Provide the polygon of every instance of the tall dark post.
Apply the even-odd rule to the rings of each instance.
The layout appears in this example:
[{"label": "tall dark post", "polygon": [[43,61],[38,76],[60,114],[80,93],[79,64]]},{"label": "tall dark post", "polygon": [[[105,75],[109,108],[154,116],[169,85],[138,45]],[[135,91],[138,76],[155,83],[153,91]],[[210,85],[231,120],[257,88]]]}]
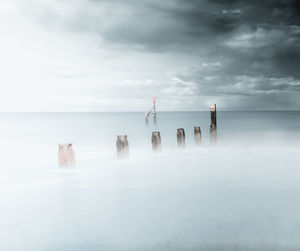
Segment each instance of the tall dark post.
[{"label": "tall dark post", "polygon": [[210,135],[211,143],[215,143],[217,139],[217,123],[216,112],[217,114],[216,108],[216,104],[211,104],[210,108],[211,118],[210,131]]},{"label": "tall dark post", "polygon": [[118,135],[117,138],[116,146],[117,148],[117,156],[120,158],[125,158],[129,157],[129,145],[127,137],[127,135]]},{"label": "tall dark post", "polygon": [[210,108],[211,114],[211,125],[214,125],[212,126],[217,127],[217,123],[216,112],[216,104],[211,104]]},{"label": "tall dark post", "polygon": [[201,130],[200,126],[195,126],[194,129],[194,136],[195,144],[198,145],[201,143]]},{"label": "tall dark post", "polygon": [[154,131],[156,132],[152,132],[152,136],[151,138],[153,151],[160,151],[161,149],[161,139],[160,132],[158,131]]},{"label": "tall dark post", "polygon": [[183,148],[185,147],[185,133],[183,128],[178,128],[177,131],[177,146]]},{"label": "tall dark post", "polygon": [[153,115],[154,121],[156,124],[156,98],[155,95],[152,99],[153,103]]}]

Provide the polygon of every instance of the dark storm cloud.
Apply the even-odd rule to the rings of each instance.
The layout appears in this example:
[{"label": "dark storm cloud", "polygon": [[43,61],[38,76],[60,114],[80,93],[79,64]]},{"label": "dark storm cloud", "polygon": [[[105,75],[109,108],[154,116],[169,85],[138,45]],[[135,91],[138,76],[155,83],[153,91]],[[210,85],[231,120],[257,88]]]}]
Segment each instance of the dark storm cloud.
[{"label": "dark storm cloud", "polygon": [[[205,26],[210,28],[210,33],[205,37],[212,40],[209,45],[204,45],[210,56],[207,60],[221,60],[223,67],[218,67],[204,68],[200,66],[193,69],[187,74],[179,75],[180,79],[191,82],[198,83],[197,93],[209,95],[256,95],[300,92],[299,85],[300,73],[299,69],[300,61],[300,37],[299,2],[295,1],[210,1],[214,5],[207,10],[210,14]],[[182,12],[179,16],[184,17],[187,23],[196,27],[203,24],[203,19],[197,19],[197,15],[192,10],[192,15],[187,12]],[[191,0],[190,5],[195,7],[195,11],[201,8],[201,3]],[[198,40],[203,40],[200,36]]]},{"label": "dark storm cloud", "polygon": [[[254,30],[258,29],[262,26],[266,31],[273,30],[282,30],[286,27],[296,26],[300,24],[299,4],[296,0],[292,1],[225,1],[195,1],[173,0],[164,2],[160,1],[139,1],[139,4],[135,1],[115,2],[114,8],[123,8],[127,11],[120,12],[121,16],[112,16],[121,21],[116,23],[111,28],[101,35],[112,42],[139,44],[147,49],[153,50],[162,48],[168,50],[168,45],[172,50],[174,43],[183,49],[187,46],[198,47],[206,45],[198,43],[209,42],[216,45],[221,41],[230,37],[232,33],[240,31],[239,28],[244,27]],[[97,1],[93,0],[92,2],[97,2],[102,3],[105,1]]]},{"label": "dark storm cloud", "polygon": [[185,50],[191,46],[193,50],[205,47],[219,50],[224,48],[218,44],[230,37],[235,32],[240,32],[242,26],[253,30],[263,27],[266,31],[279,29],[280,30],[287,26],[292,27],[300,24],[299,2],[295,0],[276,0],[272,1],[268,0],[257,1],[219,0],[169,0],[165,1],[151,0],[142,0],[138,1],[130,0],[125,1],[117,0],[113,1],[103,0],[88,0],[75,3],[71,1],[63,1],[68,11],[62,11],[58,8],[52,8],[42,2],[36,2],[35,9],[30,11],[39,15],[43,22],[50,26],[57,24],[66,28],[83,32],[97,32],[101,38],[115,44],[122,44],[131,45],[133,49],[138,48],[154,51],[166,51],[174,49],[180,49]]},{"label": "dark storm cloud", "polygon": [[[177,78],[181,81],[174,82],[172,86],[178,90],[188,90],[185,95],[250,95],[260,97],[266,96],[266,102],[270,96],[280,93],[292,93],[299,92],[300,70],[300,0],[263,0],[259,1],[247,0],[165,0],[114,1],[104,0],[87,0],[73,6],[73,11],[61,12],[57,9],[46,8],[40,3],[39,9],[40,16],[50,27],[57,25],[73,31],[96,33],[106,45],[117,50],[128,51],[137,51],[156,53],[163,53],[168,52],[181,53],[199,58],[199,63],[184,72],[178,72]],[[65,2],[68,6],[72,6],[71,2]]]}]

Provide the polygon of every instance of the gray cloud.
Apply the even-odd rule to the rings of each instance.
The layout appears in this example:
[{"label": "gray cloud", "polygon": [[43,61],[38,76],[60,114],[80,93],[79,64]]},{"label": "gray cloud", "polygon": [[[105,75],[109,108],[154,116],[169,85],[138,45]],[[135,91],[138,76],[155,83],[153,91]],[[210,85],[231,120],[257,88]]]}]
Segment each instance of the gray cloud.
[{"label": "gray cloud", "polygon": [[[41,1],[33,1],[34,7],[24,7],[24,11],[28,13],[49,29],[59,29],[81,33],[91,33],[97,35],[102,46],[118,51],[127,52],[137,52],[162,54],[169,53],[184,54],[193,58],[200,58],[192,65],[187,61],[181,63],[187,65],[187,70],[178,71],[170,80],[168,84],[153,83],[142,85],[144,89],[133,92],[142,95],[143,90],[161,87],[160,92],[180,96],[195,96],[199,95],[222,96],[252,96],[270,103],[270,97],[276,100],[275,95],[293,93],[298,93],[300,89],[300,3],[296,0],[263,0],[259,1],[247,0],[206,0],[200,1],[170,0],[166,1],[150,0],[129,1],[119,0],[90,0],[74,2],[65,0],[53,5],[46,4]],[[132,84],[132,88],[140,88],[141,85]],[[285,105],[290,106],[290,102],[288,98]]]}]

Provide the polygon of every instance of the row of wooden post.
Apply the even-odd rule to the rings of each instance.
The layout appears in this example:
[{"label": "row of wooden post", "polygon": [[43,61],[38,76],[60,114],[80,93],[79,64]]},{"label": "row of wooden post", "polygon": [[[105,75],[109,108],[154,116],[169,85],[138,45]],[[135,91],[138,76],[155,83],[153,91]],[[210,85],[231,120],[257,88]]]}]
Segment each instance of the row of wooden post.
[{"label": "row of wooden post", "polygon": [[[117,136],[117,143],[116,141],[117,153],[118,157],[127,157],[129,154],[129,145],[127,135],[121,135]],[[161,136],[159,131],[153,131],[152,134],[151,138],[152,146],[153,151],[160,151],[161,149]],[[184,128],[178,128],[177,131],[177,145],[180,149],[185,147],[185,133]],[[200,126],[195,126],[194,129],[194,136],[195,144],[198,145],[201,143],[201,130]]]},{"label": "row of wooden post", "polygon": [[[117,151],[118,157],[127,157],[129,154],[129,145],[127,137],[127,135],[119,135],[121,136],[117,136]],[[217,127],[216,108],[216,104],[212,104],[210,108],[211,117],[210,132],[210,138],[212,143],[215,143],[217,139]],[[161,136],[159,131],[153,131],[151,139],[153,151],[160,151],[161,149]],[[177,146],[181,148],[185,148],[185,133],[184,128],[178,128],[177,131]],[[198,145],[201,143],[201,130],[200,126],[195,126],[194,129],[194,136],[195,144]]]},{"label": "row of wooden post", "polygon": [[[75,166],[75,159],[74,152],[72,148],[72,144],[59,144],[59,150],[58,154],[59,166],[63,167]],[[129,155],[129,145],[127,135],[118,135],[116,145],[117,150],[117,154],[119,158],[128,157]],[[210,134],[211,143],[215,143],[217,139],[217,129],[216,108],[216,104],[212,104],[210,108],[211,115]],[[153,151],[161,151],[161,136],[159,131],[153,131],[151,139]],[[184,128],[177,128],[177,146],[181,148],[185,148],[185,133]],[[198,145],[201,143],[201,130],[200,126],[194,126],[194,136],[195,144]]]}]

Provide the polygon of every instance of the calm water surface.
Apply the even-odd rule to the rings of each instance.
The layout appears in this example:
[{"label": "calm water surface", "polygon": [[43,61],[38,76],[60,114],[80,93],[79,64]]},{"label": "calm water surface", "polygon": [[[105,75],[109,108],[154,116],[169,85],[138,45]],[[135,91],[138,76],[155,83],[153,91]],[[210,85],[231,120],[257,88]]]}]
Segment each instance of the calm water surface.
[{"label": "calm water surface", "polygon": [[[300,112],[218,112],[218,144],[211,145],[209,139],[210,112],[160,112],[155,124],[151,116],[147,126],[143,113],[0,113],[0,148],[2,155],[0,161],[0,250],[60,251],[95,250],[300,250]],[[57,163],[57,144],[65,142],[73,143],[76,159],[76,169],[59,169]],[[115,146],[117,134],[128,134],[130,154],[129,160],[117,160]],[[151,148],[151,131],[160,130],[162,138],[162,153],[154,154]],[[176,149],[176,130],[179,126],[185,128],[187,149]],[[201,126],[203,143],[200,147],[194,147],[193,126]]]}]

